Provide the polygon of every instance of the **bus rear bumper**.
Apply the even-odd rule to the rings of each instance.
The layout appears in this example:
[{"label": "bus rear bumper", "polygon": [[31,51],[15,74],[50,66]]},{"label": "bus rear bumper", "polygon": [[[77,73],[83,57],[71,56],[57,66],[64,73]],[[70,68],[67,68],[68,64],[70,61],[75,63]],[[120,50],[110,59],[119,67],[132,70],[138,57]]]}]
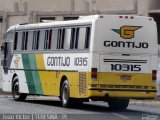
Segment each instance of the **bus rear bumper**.
[{"label": "bus rear bumper", "polygon": [[111,98],[122,98],[137,99],[154,99],[156,96],[156,90],[151,90],[143,91],[141,90],[137,91],[139,90],[135,91],[131,90],[126,91],[120,90],[109,90],[111,91],[104,90],[98,89],[100,90],[89,90],[89,97],[92,98],[96,97]]}]

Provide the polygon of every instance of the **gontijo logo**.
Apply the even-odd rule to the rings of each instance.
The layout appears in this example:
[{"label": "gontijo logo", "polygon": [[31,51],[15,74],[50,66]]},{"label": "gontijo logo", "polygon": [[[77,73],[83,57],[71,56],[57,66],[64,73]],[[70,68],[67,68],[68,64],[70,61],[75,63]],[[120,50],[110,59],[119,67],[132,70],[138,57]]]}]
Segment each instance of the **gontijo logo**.
[{"label": "gontijo logo", "polygon": [[120,27],[120,29],[112,29],[113,31],[121,35],[119,36],[125,39],[129,39],[134,38],[135,31],[141,28],[143,26],[129,26],[125,25],[125,26]]},{"label": "gontijo logo", "polygon": [[[106,40],[104,41],[104,45],[105,47],[120,48],[142,48],[147,49],[149,47],[149,43],[148,42],[143,40],[143,41],[140,40],[144,38],[141,37],[141,39],[136,38],[138,39],[133,41],[123,40]],[[121,29],[110,29],[112,30],[120,35],[121,38],[125,39],[129,39],[134,38],[135,32],[137,30],[141,28],[143,26],[133,26],[125,25],[121,27],[119,28]]]}]

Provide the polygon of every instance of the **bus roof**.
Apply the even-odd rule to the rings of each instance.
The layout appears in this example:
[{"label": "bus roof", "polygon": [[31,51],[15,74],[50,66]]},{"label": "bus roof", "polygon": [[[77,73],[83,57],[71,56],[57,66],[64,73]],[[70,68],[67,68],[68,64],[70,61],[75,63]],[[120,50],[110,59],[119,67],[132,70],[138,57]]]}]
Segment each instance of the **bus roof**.
[{"label": "bus roof", "polygon": [[91,15],[87,16],[80,16],[79,19],[75,20],[63,21],[48,21],[40,23],[36,23],[30,24],[26,23],[22,24],[18,24],[10,27],[7,31],[8,32],[12,30],[16,30],[14,29],[18,30],[33,29],[39,28],[50,27],[62,26],[79,25],[86,24],[84,25],[88,24],[92,24],[92,22],[93,22],[100,18],[114,17],[115,19],[115,17],[120,18],[126,17],[127,18],[142,19],[153,19],[150,17],[143,16],[127,15]]},{"label": "bus roof", "polygon": [[92,16],[93,17],[89,16],[91,17],[85,16],[87,17],[83,16],[80,16],[79,19],[75,20],[63,21],[48,21],[40,23],[26,24],[28,23],[21,24],[17,24],[10,27],[7,32],[13,30],[17,29],[15,30],[29,29],[33,29],[40,28],[49,27],[62,26],[79,25],[86,24],[90,24],[97,19],[98,19],[98,15],[94,16],[96,15]]}]

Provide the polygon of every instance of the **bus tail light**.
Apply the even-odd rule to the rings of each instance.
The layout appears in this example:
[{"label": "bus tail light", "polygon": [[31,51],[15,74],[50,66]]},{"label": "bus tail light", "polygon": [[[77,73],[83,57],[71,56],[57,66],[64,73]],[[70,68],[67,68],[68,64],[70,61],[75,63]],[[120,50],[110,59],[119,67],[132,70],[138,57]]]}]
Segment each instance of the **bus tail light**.
[{"label": "bus tail light", "polygon": [[126,19],[128,19],[128,16],[125,16]]},{"label": "bus tail light", "polygon": [[91,79],[93,80],[97,80],[97,68],[92,68],[91,71]]},{"label": "bus tail light", "polygon": [[134,19],[134,16],[119,16],[119,18],[120,18],[123,19],[121,18],[130,19]]},{"label": "bus tail light", "polygon": [[119,18],[123,18],[123,16],[119,16]]},{"label": "bus tail light", "polygon": [[152,81],[155,82],[156,82],[157,78],[157,70],[152,70]]}]

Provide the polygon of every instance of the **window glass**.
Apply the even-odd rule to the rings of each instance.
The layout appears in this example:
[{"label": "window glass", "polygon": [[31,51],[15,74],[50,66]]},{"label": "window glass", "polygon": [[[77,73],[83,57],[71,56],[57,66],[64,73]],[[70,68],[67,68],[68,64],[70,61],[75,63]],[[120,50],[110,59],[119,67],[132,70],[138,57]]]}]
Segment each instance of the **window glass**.
[{"label": "window glass", "polygon": [[57,42],[58,38],[58,29],[53,29],[52,32],[52,36],[51,49],[54,50],[56,49],[57,44],[58,40]]},{"label": "window glass", "polygon": [[52,39],[52,30],[45,30],[45,38],[44,45],[44,49],[51,49]]},{"label": "window glass", "polygon": [[14,32],[9,32],[8,34],[7,32],[6,38],[6,42],[9,42],[7,44],[9,48],[7,48],[7,52],[8,51],[12,53],[13,53],[13,42],[10,41],[13,41],[14,37]]},{"label": "window glass", "polygon": [[25,32],[22,32],[22,41],[21,50],[24,50],[25,48]]},{"label": "window glass", "polygon": [[34,31],[33,34],[33,39],[32,46],[32,50],[38,50],[39,48],[39,31]]},{"label": "window glass", "polygon": [[26,32],[25,41],[25,45],[24,43],[25,47],[25,50],[27,50],[28,38],[28,31]]},{"label": "window glass", "polygon": [[78,49],[84,49],[85,44],[85,40],[86,28],[80,28],[79,37],[78,45]]},{"label": "window glass", "polygon": [[71,36],[70,49],[74,49],[74,44],[75,32],[75,28],[72,28],[71,31]]},{"label": "window glass", "polygon": [[49,35],[48,40],[49,38],[48,42],[48,46],[47,44],[48,49],[51,49],[52,41],[52,30],[49,30]]},{"label": "window glass", "polygon": [[40,31],[38,31],[40,30],[36,31],[36,50],[40,49],[39,48],[39,39]]},{"label": "window glass", "polygon": [[75,35],[76,33],[75,40],[75,49],[78,49],[78,45],[79,37],[79,28],[76,28],[76,32]]},{"label": "window glass", "polygon": [[71,29],[66,29],[64,39],[64,49],[69,49],[70,47],[71,33]]},{"label": "window glass", "polygon": [[45,35],[45,30],[40,30],[39,41],[39,50],[43,50],[44,49],[44,45]]},{"label": "window glass", "polygon": [[86,30],[85,43],[85,49],[88,49],[89,47],[90,42],[89,44],[90,41],[90,27],[87,27]]},{"label": "window glass", "polygon": [[28,36],[29,40],[28,38],[27,49],[28,50],[32,50],[32,46],[33,36],[33,31],[29,31]]},{"label": "window glass", "polygon": [[32,50],[34,50],[35,46],[35,31],[33,31],[33,37],[32,46]]},{"label": "window glass", "polygon": [[47,49],[47,45],[48,37],[48,30],[45,30],[45,36],[44,45],[44,49]]},{"label": "window glass", "polygon": [[13,32],[8,32],[10,33],[7,33],[6,37],[6,41],[13,41],[14,36],[13,38],[14,35]]},{"label": "window glass", "polygon": [[33,32],[33,37],[32,46],[32,50],[34,50],[36,45],[36,31]]},{"label": "window glass", "polygon": [[[89,48],[90,40],[90,34],[91,28],[89,27],[80,27],[76,28],[70,28],[56,29],[43,30],[29,31],[21,32],[23,31],[15,32],[14,45],[14,50],[47,50],[52,49],[50,50],[63,49],[87,49]],[[12,35],[7,35],[6,40],[11,40],[10,36],[12,36],[13,39],[13,32]]]},{"label": "window glass", "polygon": [[19,31],[21,32],[18,32],[18,39],[17,46],[17,50],[21,50],[22,44],[22,36],[23,32]]},{"label": "window glass", "polygon": [[63,49],[64,49],[64,41],[65,33],[65,29],[62,29],[62,31],[60,39],[60,48]]},{"label": "window glass", "polygon": [[61,40],[62,36],[62,29],[58,29],[58,33],[57,42],[57,47],[55,48],[60,49]]},{"label": "window glass", "polygon": [[5,51],[6,53],[5,52],[4,57],[8,54],[12,54],[13,52],[13,42],[10,41],[13,41],[14,37],[14,32],[9,32],[8,34],[7,32],[6,39],[6,43],[7,47],[6,45],[7,49],[6,47],[7,51]]},{"label": "window glass", "polygon": [[71,38],[70,45],[70,49],[77,49],[78,47],[79,33],[79,28],[72,28],[71,31]]}]

